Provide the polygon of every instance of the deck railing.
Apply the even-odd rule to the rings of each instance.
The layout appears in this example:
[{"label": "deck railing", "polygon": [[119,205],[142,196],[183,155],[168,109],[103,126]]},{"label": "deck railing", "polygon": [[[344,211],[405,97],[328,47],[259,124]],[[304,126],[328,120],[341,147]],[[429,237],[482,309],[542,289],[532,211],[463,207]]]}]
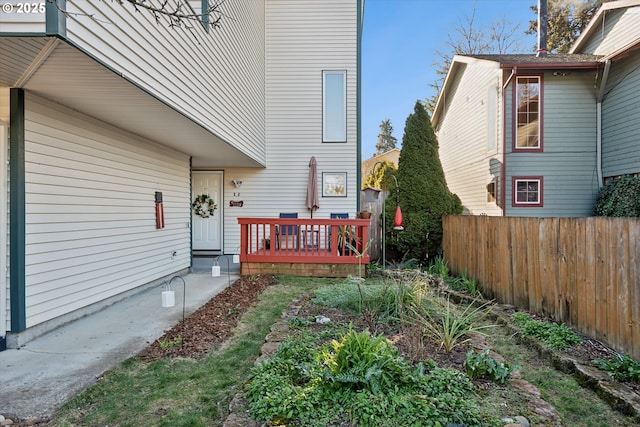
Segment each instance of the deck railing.
[{"label": "deck railing", "polygon": [[327,219],[293,218],[237,218],[240,226],[240,261],[258,263],[300,263],[369,264],[369,254],[365,251],[369,238],[370,219]]}]

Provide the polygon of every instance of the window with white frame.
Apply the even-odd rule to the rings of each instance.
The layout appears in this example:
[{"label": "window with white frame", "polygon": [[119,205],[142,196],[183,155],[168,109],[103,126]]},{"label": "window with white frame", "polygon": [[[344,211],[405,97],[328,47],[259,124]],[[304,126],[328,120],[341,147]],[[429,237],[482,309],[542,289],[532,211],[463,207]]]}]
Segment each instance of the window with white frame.
[{"label": "window with white frame", "polygon": [[541,113],[542,99],[542,76],[519,76],[516,78],[515,91],[515,99],[514,110],[515,122],[514,151],[542,151],[541,125],[542,111]]},{"label": "window with white frame", "polygon": [[539,207],[543,206],[543,177],[513,177],[513,206],[532,207]]},{"label": "window with white frame", "polygon": [[323,80],[323,142],[347,142],[346,121],[346,70],[326,70],[322,72]]}]

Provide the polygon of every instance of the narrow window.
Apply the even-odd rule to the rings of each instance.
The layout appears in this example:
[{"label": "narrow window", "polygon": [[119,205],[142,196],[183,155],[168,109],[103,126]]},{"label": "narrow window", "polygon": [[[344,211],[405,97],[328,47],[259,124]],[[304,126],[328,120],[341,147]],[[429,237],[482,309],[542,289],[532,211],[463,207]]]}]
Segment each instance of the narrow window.
[{"label": "narrow window", "polygon": [[490,203],[495,203],[496,201],[496,183],[497,182],[493,181],[491,183],[487,184],[487,202]]},{"label": "narrow window", "polygon": [[487,93],[487,101],[486,105],[487,117],[487,152],[495,152],[497,148],[497,131],[498,95],[497,86],[489,86]]},{"label": "narrow window", "polygon": [[515,88],[515,135],[514,139],[515,143],[514,150],[542,151],[541,128],[541,107],[542,103],[541,96],[541,76],[528,76],[526,77],[517,77]]},{"label": "narrow window", "polygon": [[543,206],[543,177],[513,177],[513,206],[530,207],[539,207]]},{"label": "narrow window", "polygon": [[323,142],[346,142],[346,70],[338,71],[323,71]]}]

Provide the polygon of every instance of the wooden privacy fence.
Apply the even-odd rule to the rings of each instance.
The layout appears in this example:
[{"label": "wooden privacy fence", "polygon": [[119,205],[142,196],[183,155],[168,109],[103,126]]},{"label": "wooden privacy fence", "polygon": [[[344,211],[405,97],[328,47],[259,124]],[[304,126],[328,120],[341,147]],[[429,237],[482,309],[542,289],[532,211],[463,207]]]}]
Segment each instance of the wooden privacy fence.
[{"label": "wooden privacy fence", "polygon": [[382,191],[377,200],[371,202],[365,201],[364,192],[361,191],[360,211],[371,211],[369,235],[371,242],[368,252],[372,260],[381,260],[383,252],[382,243],[382,220],[381,216],[383,211],[384,203],[390,192],[386,191]]},{"label": "wooden privacy fence", "polygon": [[640,222],[639,218],[536,218],[469,216],[448,216],[443,218],[443,244],[444,254],[452,272],[456,274],[465,273],[479,282],[485,295],[532,312],[549,316],[640,360]]}]

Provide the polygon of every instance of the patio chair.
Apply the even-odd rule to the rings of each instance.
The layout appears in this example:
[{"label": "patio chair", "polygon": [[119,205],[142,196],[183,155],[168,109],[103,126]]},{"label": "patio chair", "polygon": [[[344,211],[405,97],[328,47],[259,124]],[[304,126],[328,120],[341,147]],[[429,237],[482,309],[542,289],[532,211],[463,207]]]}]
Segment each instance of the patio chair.
[{"label": "patio chair", "polygon": [[[347,213],[330,213],[330,218],[333,219],[347,219],[349,218],[349,214]],[[327,235],[328,237],[328,246],[329,252],[331,249],[331,242],[332,228],[334,227],[330,227],[329,226]]]},{"label": "patio chair", "polygon": [[[278,227],[276,227],[276,240],[278,248],[282,248],[282,243],[281,238],[284,238],[286,243],[284,247],[287,249],[298,249],[299,225],[281,225]],[[280,213],[278,218],[298,218],[298,213]],[[290,246],[288,242],[290,238],[294,242]]]}]

